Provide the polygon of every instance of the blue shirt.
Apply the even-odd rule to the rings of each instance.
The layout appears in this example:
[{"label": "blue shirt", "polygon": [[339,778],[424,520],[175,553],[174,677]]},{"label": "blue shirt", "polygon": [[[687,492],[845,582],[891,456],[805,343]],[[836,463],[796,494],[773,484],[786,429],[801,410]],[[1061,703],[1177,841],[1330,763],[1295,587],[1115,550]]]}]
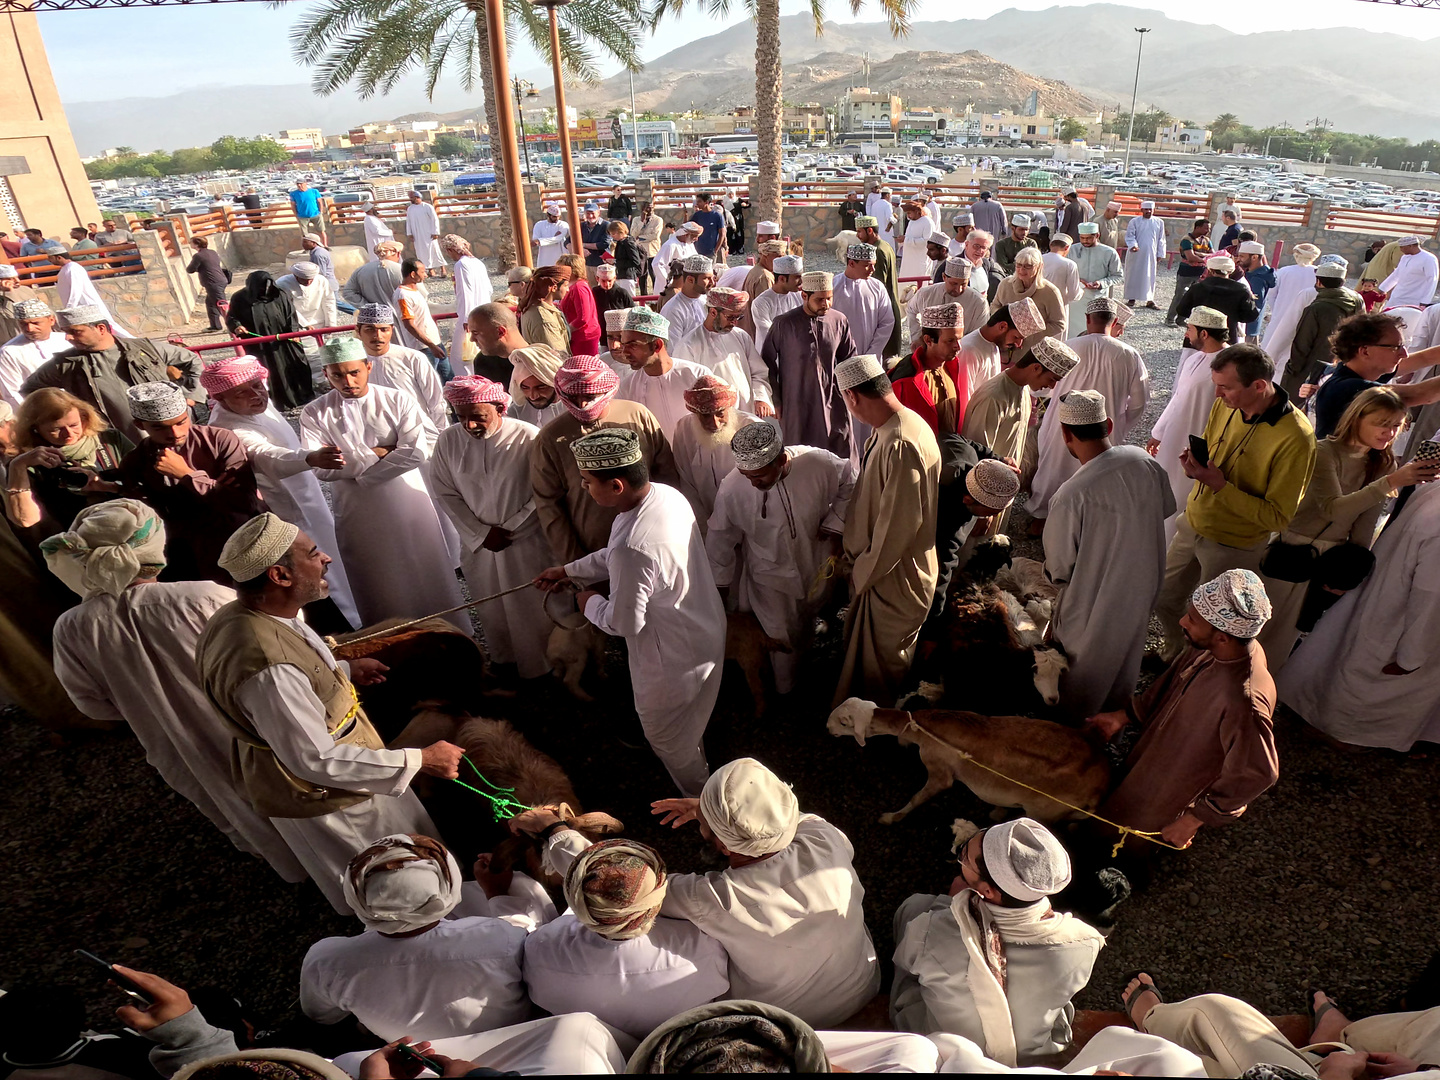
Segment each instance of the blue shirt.
[{"label": "blue shirt", "polygon": [[595,251],[585,253],[585,259],[588,266],[599,266],[603,261],[601,257],[603,253],[609,250],[610,244],[608,230],[610,222],[605,219],[599,219],[592,225],[582,220],[580,224],[581,244],[595,244]]},{"label": "blue shirt", "polygon": [[1267,266],[1262,266],[1246,272],[1244,276],[1251,289],[1258,307],[1263,307],[1267,294],[1276,284],[1276,276],[1274,270]]},{"label": "blue shirt", "polygon": [[320,193],[312,188],[303,191],[298,189],[291,191],[289,197],[297,217],[302,218],[312,218],[320,215]]},{"label": "blue shirt", "polygon": [[702,226],[704,231],[694,244],[697,253],[712,258],[718,246],[724,229],[724,216],[713,210],[698,211],[691,216],[691,221]]},{"label": "blue shirt", "polygon": [[1330,377],[1321,385],[1314,398],[1315,436],[1317,440],[1326,438],[1333,432],[1348,405],[1364,390],[1389,383],[1394,376],[1394,372],[1383,375],[1379,380],[1369,381],[1342,362],[1336,362],[1329,370]]}]

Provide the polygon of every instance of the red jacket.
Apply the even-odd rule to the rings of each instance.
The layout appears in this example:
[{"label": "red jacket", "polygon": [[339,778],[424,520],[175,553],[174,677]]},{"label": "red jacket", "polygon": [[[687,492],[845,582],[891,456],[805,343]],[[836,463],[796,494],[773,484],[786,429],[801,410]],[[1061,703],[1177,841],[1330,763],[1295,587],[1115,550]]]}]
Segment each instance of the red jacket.
[{"label": "red jacket", "polygon": [[[938,413],[923,369],[918,361],[919,346],[910,358],[900,361],[890,374],[894,392],[901,403],[914,412],[929,425],[938,437],[940,433],[938,426]],[[963,419],[969,396],[967,369],[961,365],[957,356],[942,366],[955,385],[957,400],[956,405],[957,427]]]},{"label": "red jacket", "polygon": [[572,280],[569,290],[559,306],[566,319],[571,331],[571,354],[576,355],[598,355],[600,351],[601,331],[594,295],[588,283],[580,280]]}]

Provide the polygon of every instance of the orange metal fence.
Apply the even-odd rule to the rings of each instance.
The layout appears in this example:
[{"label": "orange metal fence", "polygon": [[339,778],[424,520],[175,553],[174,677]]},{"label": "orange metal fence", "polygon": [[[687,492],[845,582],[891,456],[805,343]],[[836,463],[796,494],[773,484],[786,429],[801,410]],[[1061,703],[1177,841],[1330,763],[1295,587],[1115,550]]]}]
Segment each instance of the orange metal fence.
[{"label": "orange metal fence", "polygon": [[[74,260],[81,265],[92,280],[139,272],[143,272],[144,268],[137,246],[133,242],[84,250],[75,253]],[[48,254],[17,257],[8,261],[17,268],[22,284],[35,287],[54,286],[61,266],[53,261]]]}]

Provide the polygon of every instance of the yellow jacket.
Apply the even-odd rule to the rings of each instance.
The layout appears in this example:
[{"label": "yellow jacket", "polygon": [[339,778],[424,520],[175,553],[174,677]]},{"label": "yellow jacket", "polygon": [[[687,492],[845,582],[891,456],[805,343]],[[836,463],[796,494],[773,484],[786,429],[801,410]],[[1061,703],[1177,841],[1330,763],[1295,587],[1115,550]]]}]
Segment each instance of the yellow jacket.
[{"label": "yellow jacket", "polygon": [[1228,546],[1253,548],[1284,528],[1295,515],[1311,477],[1316,457],[1316,445],[1312,426],[1302,413],[1295,409],[1284,390],[1276,384],[1277,401],[1251,422],[1216,398],[1203,433],[1209,447],[1209,461],[1220,469],[1228,482],[1217,492],[1197,480],[1186,502],[1187,520],[1199,535]]}]

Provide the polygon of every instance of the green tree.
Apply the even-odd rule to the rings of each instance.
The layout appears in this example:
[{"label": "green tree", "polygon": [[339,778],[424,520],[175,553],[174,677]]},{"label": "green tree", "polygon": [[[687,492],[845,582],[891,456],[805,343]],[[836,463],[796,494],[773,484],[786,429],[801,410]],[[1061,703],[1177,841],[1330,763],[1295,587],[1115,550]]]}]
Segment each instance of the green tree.
[{"label": "green tree", "polygon": [[[413,69],[425,72],[427,94],[432,97],[445,71],[454,72],[466,93],[482,87],[488,131],[499,138],[499,108],[508,107],[509,87],[495,87],[484,0],[322,0],[307,7],[291,34],[295,59],[314,70],[313,89],[326,96],[352,85],[362,99],[389,92]],[[630,70],[640,70],[639,44],[645,20],[644,0],[576,0],[558,9],[561,64],[571,78],[592,82],[599,77],[598,57],[617,59]],[[551,58],[548,16],[544,8],[525,0],[502,0],[507,42],[515,42],[517,34],[545,59]],[[502,211],[501,264],[508,265],[514,258],[503,154],[495,153],[494,163]]]},{"label": "green tree", "polygon": [[216,168],[213,152],[209,147],[178,149],[170,155],[170,172],[175,175],[203,172]]},{"label": "green tree", "polygon": [[1058,131],[1058,137],[1063,141],[1067,142],[1077,139],[1084,139],[1089,127],[1081,121],[1068,117],[1062,119]]},{"label": "green tree", "polygon": [[[1133,143],[1147,144],[1157,141],[1159,130],[1170,123],[1172,116],[1164,110],[1152,110],[1142,113],[1136,113],[1134,117]],[[1124,138],[1129,131],[1130,113],[1121,111],[1106,127],[1107,131]]]},{"label": "green tree", "polygon": [[1239,119],[1235,114],[1226,112],[1216,117],[1212,122],[1210,126],[1212,141],[1217,143],[1229,139],[1238,132],[1240,125]]},{"label": "green tree", "polygon": [[[758,140],[759,173],[749,192],[757,219],[781,221],[780,174],[783,93],[780,42],[780,0],[734,0],[741,4],[756,25],[755,78],[755,119],[753,128]],[[898,39],[908,34],[911,16],[920,7],[920,0],[877,0],[892,36]],[[680,16],[686,8],[687,0],[656,0],[650,17],[655,27],[667,16]],[[688,0],[715,17],[726,18],[733,8],[732,0]],[[824,35],[825,0],[808,0],[816,37]],[[864,0],[848,0],[851,14],[858,14],[864,6]]]},{"label": "green tree", "polygon": [[438,157],[456,157],[469,158],[474,156],[476,152],[474,143],[469,139],[450,133],[444,133],[437,136],[432,144],[433,153]]},{"label": "green tree", "polygon": [[239,138],[232,136],[223,136],[212,143],[210,149],[213,159],[213,167],[231,169],[249,169],[264,165],[283,163],[290,160],[290,156],[283,146],[269,138]]}]

